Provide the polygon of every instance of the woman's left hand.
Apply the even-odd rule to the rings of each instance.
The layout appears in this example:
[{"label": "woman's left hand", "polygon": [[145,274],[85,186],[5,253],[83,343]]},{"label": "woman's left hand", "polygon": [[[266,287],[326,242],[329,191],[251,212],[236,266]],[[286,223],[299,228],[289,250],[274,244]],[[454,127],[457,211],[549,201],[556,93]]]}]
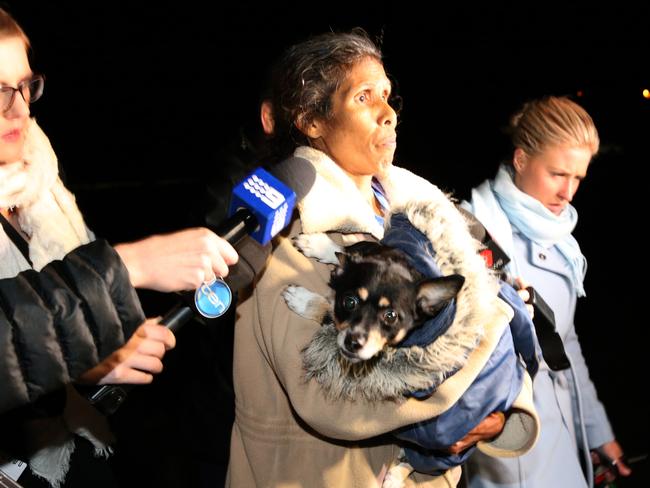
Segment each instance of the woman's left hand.
[{"label": "woman's left hand", "polygon": [[496,437],[502,431],[505,424],[505,416],[503,412],[493,412],[485,418],[463,438],[448,448],[448,452],[452,454],[457,454],[474,445],[478,442]]},{"label": "woman's left hand", "polygon": [[610,469],[616,467],[617,473],[610,473],[606,481],[614,481],[616,474],[623,476],[629,476],[633,471],[624,463],[623,451],[619,443],[615,439],[602,445],[594,452],[592,450],[592,459],[595,464],[600,464],[609,465]]},{"label": "woman's left hand", "polygon": [[171,331],[163,325],[159,324],[159,318],[149,319],[140,325],[126,343],[96,366],[82,374],[78,381],[83,384],[145,384],[153,381],[153,375],[161,372],[163,368],[162,358],[166,352],[174,347],[176,342],[175,337]]}]

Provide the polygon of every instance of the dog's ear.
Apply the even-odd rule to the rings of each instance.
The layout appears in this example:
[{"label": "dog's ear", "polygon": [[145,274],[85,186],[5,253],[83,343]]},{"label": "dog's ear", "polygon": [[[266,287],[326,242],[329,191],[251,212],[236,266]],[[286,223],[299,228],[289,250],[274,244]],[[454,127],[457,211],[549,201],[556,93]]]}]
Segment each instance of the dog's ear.
[{"label": "dog's ear", "polygon": [[345,250],[348,255],[354,258],[362,258],[365,256],[372,255],[380,253],[383,249],[387,249],[386,247],[377,242],[373,241],[360,241],[356,243],[345,247]]},{"label": "dog's ear", "polygon": [[336,257],[340,263],[334,267],[334,268],[331,272],[332,277],[340,276],[343,272],[345,267],[349,261],[349,257],[346,253],[342,252],[335,252]]},{"label": "dog's ear", "polygon": [[430,279],[421,282],[418,287],[417,298],[417,304],[418,310],[427,315],[432,316],[436,314],[447,302],[456,296],[464,284],[465,278],[460,275],[455,274],[443,277]]},{"label": "dog's ear", "polygon": [[346,253],[342,252],[335,252],[335,254],[339,262],[339,266],[341,267],[345,267],[348,262],[349,258],[349,257]]}]

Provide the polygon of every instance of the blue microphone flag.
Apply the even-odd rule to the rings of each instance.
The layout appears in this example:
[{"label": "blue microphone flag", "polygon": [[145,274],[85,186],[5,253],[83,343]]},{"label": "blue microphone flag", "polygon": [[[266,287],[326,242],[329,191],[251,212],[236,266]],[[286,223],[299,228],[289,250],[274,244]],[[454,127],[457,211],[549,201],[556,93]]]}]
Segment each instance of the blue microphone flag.
[{"label": "blue microphone flag", "polygon": [[267,243],[289,223],[296,201],[296,195],[292,190],[278,179],[262,168],[257,168],[233,189],[229,215],[233,215],[240,208],[249,209],[257,219],[259,226],[250,236],[263,245]]}]

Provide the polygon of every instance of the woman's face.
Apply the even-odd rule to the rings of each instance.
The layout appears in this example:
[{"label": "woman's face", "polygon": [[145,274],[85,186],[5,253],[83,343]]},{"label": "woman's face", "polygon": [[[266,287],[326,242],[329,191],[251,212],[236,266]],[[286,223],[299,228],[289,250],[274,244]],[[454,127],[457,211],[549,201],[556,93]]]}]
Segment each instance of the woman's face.
[{"label": "woman's face", "polygon": [[[24,100],[20,93],[16,93],[12,107],[4,113],[0,112],[0,164],[18,161],[22,155],[27,125],[29,118],[29,106]],[[22,39],[15,37],[0,39],[0,86],[17,87],[20,82],[27,80],[33,75],[27,58],[26,47]]]},{"label": "woman's face", "polygon": [[592,155],[590,150],[585,147],[574,147],[554,146],[546,149],[537,155],[529,156],[521,149],[516,149],[514,154],[515,184],[519,189],[538,200],[555,215],[559,215],[572,199],[576,192],[581,181],[585,178]]},{"label": "woman's face", "polygon": [[350,69],[346,78],[332,97],[332,117],[326,121],[321,119],[313,121],[305,132],[312,140],[313,145],[327,154],[340,166],[353,177],[378,174],[392,162],[396,146],[396,127],[397,115],[387,102],[391,91],[391,84],[386,75],[382,64],[374,58],[363,58]]}]

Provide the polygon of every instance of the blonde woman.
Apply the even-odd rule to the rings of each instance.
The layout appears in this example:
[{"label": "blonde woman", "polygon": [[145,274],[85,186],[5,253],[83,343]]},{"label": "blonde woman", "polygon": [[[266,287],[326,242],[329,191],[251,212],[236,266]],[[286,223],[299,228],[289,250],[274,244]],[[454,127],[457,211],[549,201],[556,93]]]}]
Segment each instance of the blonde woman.
[{"label": "blonde woman", "polygon": [[472,191],[472,201],[466,206],[485,226],[511,259],[508,271],[512,278],[521,278],[535,288],[554,311],[557,329],[571,363],[571,369],[553,372],[543,360],[533,383],[535,404],[542,423],[540,439],[530,453],[515,459],[493,459],[478,454],[470,460],[467,470],[471,487],[525,486],[529,488],[555,486],[586,487],[589,473],[584,474],[581,465],[589,456],[588,449],[600,448],[602,452],[615,462],[620,474],[627,475],[631,472],[621,459],[623,452],[615,438],[605,412],[591,381],[574,326],[574,317],[577,299],[585,294],[583,283],[586,270],[586,261],[577,242],[571,234],[579,217],[571,201],[588,170],[590,162],[599,149],[599,137],[592,119],[584,109],[566,97],[549,97],[527,103],[511,119],[511,130],[514,149],[512,160],[501,165],[494,180],[486,181]]}]

